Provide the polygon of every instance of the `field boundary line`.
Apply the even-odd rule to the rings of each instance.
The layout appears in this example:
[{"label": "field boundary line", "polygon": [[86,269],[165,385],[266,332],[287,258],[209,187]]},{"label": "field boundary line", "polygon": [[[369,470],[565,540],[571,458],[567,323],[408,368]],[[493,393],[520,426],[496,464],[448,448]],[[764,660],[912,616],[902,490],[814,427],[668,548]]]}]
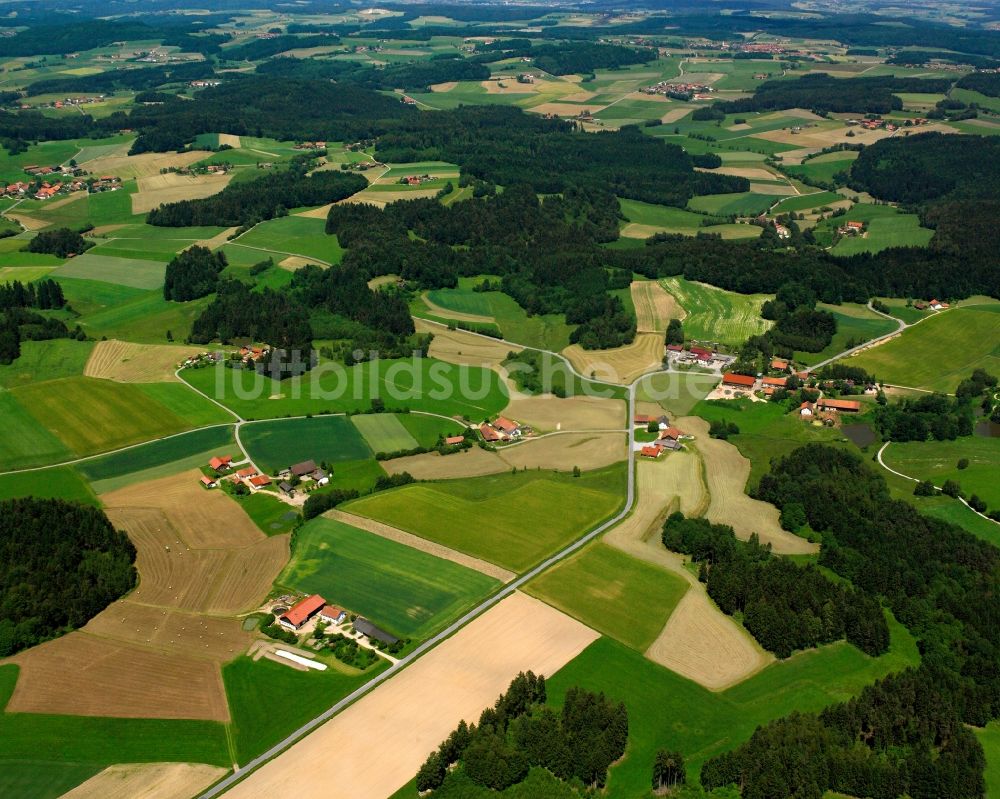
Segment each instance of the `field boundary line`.
[{"label": "field boundary line", "polygon": [[[917,483],[921,482],[919,479],[905,474],[894,469],[886,464],[883,459],[883,454],[892,442],[884,443],[877,453],[876,458],[880,466],[891,473],[906,480]],[[971,511],[986,520],[995,524],[1000,525],[1000,521],[995,520],[971,507],[964,497],[958,496],[957,499]],[[940,492],[940,487],[934,486]]]}]

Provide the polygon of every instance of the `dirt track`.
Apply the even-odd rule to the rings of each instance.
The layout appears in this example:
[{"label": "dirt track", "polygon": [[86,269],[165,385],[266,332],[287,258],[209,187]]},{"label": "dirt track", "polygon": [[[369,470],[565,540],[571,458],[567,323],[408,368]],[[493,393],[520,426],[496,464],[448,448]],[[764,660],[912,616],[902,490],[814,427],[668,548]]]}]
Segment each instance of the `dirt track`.
[{"label": "dirt track", "polygon": [[515,593],[269,763],[224,795],[230,799],[258,799],[262,797],[294,797],[298,799],[385,799],[410,780],[426,757],[462,719],[473,722],[487,705],[491,705],[519,671],[530,670],[549,677],[596,639],[597,633],[540,601]]}]

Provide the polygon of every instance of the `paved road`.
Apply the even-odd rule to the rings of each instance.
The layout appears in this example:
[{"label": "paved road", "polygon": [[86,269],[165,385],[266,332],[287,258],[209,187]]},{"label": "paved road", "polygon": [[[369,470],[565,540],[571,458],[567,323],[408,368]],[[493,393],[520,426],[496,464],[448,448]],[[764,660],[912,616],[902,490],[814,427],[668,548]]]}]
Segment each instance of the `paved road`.
[{"label": "paved road", "polygon": [[[259,756],[202,794],[198,799],[211,799],[222,794],[257,768],[283,752],[312,731],[381,684],[444,640],[448,638],[489,609],[552,566],[571,555],[625,518],[632,510],[635,499],[634,461],[635,455],[630,446],[628,453],[628,477],[626,501],[622,511],[508,584],[440,632],[420,645],[415,650],[395,664],[338,702]],[[634,417],[636,388],[641,376],[629,386],[628,410],[630,419]]]}]

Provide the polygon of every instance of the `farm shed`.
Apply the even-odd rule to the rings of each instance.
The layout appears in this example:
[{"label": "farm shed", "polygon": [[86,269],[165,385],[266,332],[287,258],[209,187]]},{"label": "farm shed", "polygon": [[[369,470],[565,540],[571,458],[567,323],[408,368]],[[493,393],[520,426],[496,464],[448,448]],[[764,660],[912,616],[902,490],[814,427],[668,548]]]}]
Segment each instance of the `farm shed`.
[{"label": "farm shed", "polygon": [[398,642],[399,639],[387,632],[381,629],[363,617],[358,617],[354,623],[355,630],[371,639],[377,640],[390,645]]},{"label": "farm shed", "polygon": [[279,623],[290,629],[297,630],[311,618],[327,605],[326,600],[318,594],[314,594],[298,602],[278,618]]},{"label": "farm shed", "polygon": [[825,399],[821,399],[817,402],[817,406],[822,410],[828,410],[844,412],[856,413],[861,410],[861,404],[859,401],[851,400]]},{"label": "farm shed", "polygon": [[317,471],[317,465],[314,460],[308,460],[294,465],[293,464],[290,468],[291,473],[297,477],[303,477]]},{"label": "farm shed", "polygon": [[723,376],[722,385],[744,388],[752,388],[756,381],[754,377],[746,375],[742,375],[731,373],[727,373]]}]

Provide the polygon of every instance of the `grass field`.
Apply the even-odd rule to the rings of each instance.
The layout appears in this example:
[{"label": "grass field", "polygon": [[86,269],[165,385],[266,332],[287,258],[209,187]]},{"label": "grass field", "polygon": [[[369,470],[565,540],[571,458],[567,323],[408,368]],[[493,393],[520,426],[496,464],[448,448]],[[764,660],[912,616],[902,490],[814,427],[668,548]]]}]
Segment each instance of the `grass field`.
[{"label": "grass field", "polygon": [[788,165],[785,169],[788,173],[808,183],[812,183],[818,181],[822,183],[833,183],[837,175],[848,171],[852,163],[859,155],[853,151],[844,151],[825,154],[812,159],[806,160],[802,165]]},{"label": "grass field", "polygon": [[682,322],[685,336],[703,341],[716,342],[734,345],[742,344],[749,336],[759,334],[769,329],[773,322],[760,318],[760,309],[769,296],[760,294],[744,295],[719,289],[705,284],[688,281],[680,277],[661,279],[660,284],[674,296],[687,313]]},{"label": "grass field", "polygon": [[418,484],[361,498],[344,507],[350,512],[378,520],[436,542],[516,571],[522,571],[613,514],[620,505],[624,490],[625,471],[621,465],[616,465],[575,478],[567,474],[537,471],[502,474],[459,481]]},{"label": "grass field", "polygon": [[[239,238],[236,244],[284,253],[290,253],[315,258],[324,263],[333,264],[339,263],[344,252],[336,236],[325,234],[325,219],[316,219],[292,215],[264,222]],[[259,253],[259,260],[266,258],[268,253]]]},{"label": "grass field", "polygon": [[1000,373],[1000,346],[997,342],[1000,331],[1000,303],[978,306],[965,306],[948,310],[903,331],[901,335],[876,347],[844,360],[845,364],[866,369],[880,380],[888,383],[947,392],[954,391],[960,381],[968,376],[974,368],[981,367],[994,374]]},{"label": "grass field", "polygon": [[776,205],[772,210],[772,214],[778,214],[803,211],[824,206],[844,199],[840,194],[825,191],[787,198]]},{"label": "grass field", "polygon": [[[991,511],[1000,508],[1000,482],[996,479],[1000,466],[1000,438],[979,436],[971,436],[950,441],[937,441],[892,443],[882,455],[886,465],[904,474],[923,480],[929,480],[939,487],[947,480],[958,481],[967,497],[975,494],[985,501]],[[963,458],[969,461],[967,469],[958,470],[957,461]]]},{"label": "grass field", "polygon": [[393,452],[415,448],[418,443],[401,422],[399,416],[392,414],[365,414],[352,417],[352,422],[373,452]]},{"label": "grass field", "polygon": [[847,256],[863,252],[878,252],[889,247],[911,246],[926,247],[935,231],[920,226],[919,219],[916,214],[905,214],[890,206],[861,204],[856,204],[845,216],[823,221],[821,230],[826,229],[832,232],[838,225],[848,221],[862,221],[868,224],[867,236],[847,236],[840,239],[832,249],[832,255]]},{"label": "grass field", "polygon": [[17,387],[11,393],[35,420],[53,433],[76,455],[82,456],[112,449],[182,431],[192,425],[135,385],[114,383],[83,377],[74,377]]},{"label": "grass field", "polygon": [[[779,200],[783,195],[766,194],[751,192],[696,196],[689,200],[688,206],[692,211],[718,216],[755,216],[766,211]],[[792,194],[793,190],[789,187],[787,194]]]},{"label": "grass field", "polygon": [[428,636],[500,585],[498,581],[476,571],[338,521],[321,517],[312,520],[299,530],[292,559],[277,580],[277,584],[308,593],[319,593],[332,603],[367,617],[401,637],[420,639]]},{"label": "grass field", "polygon": [[828,346],[818,353],[796,352],[795,359],[808,366],[822,361],[853,346],[891,332],[897,328],[893,321],[871,311],[863,305],[848,305],[838,306],[821,305],[821,309],[832,312],[837,322],[837,330]]},{"label": "grass field", "polygon": [[974,728],[974,732],[983,747],[986,757],[985,777],[986,781],[986,796],[990,799],[995,799],[1000,796],[1000,722],[993,721],[984,728]]},{"label": "grass field", "polygon": [[20,346],[21,354],[12,364],[0,366],[0,387],[11,388],[37,382],[65,377],[70,377],[82,375],[89,356],[94,347],[94,342],[80,341],[68,339],[52,339],[44,341],[23,341]]},{"label": "grass field", "polygon": [[334,464],[338,462],[360,460],[371,456],[371,452],[358,431],[347,417],[340,416],[324,416],[311,418],[267,421],[244,426],[241,431],[241,438],[247,451],[259,468],[272,473],[296,463],[311,459],[318,464],[324,461]]},{"label": "grass field", "polygon": [[333,667],[321,673],[315,671],[303,672],[263,659],[256,662],[247,657],[241,657],[223,667],[223,679],[232,717],[229,730],[237,762],[244,764],[355,689],[384,667],[381,661],[363,673],[344,673]]},{"label": "grass field", "polygon": [[71,459],[72,454],[68,447],[34,417],[12,392],[2,391],[0,395],[0,416],[5,423],[0,432],[0,470],[20,468]]},{"label": "grass field", "polygon": [[[428,298],[440,308],[464,314],[473,314],[492,318],[501,331],[505,339],[531,347],[557,351],[568,345],[573,326],[567,325],[563,315],[552,314],[529,317],[513,298],[501,292],[474,292],[472,287],[480,282],[482,278],[460,278],[458,289],[444,289],[428,292]],[[418,299],[413,308],[416,315],[438,318],[442,315],[431,311]],[[442,318],[447,322],[447,314]]]},{"label": "grass field", "polygon": [[300,518],[300,514],[286,503],[282,501],[275,495],[267,491],[259,491],[247,496],[233,497],[241,508],[265,535],[271,536],[289,533],[294,527]]},{"label": "grass field", "polygon": [[[0,737],[4,742],[0,755],[0,795],[26,797],[53,795],[42,793],[75,778],[85,779],[111,763],[167,762],[199,762],[228,767],[231,762],[224,726],[218,723],[192,720],[158,720],[76,716],[1,713],[0,718]],[[18,676],[18,667],[3,664],[0,668],[0,707],[6,707]],[[9,793],[3,788],[11,783],[21,792]]]},{"label": "grass field", "polygon": [[279,416],[368,410],[373,396],[380,396],[388,408],[406,407],[413,410],[468,417],[477,421],[500,411],[508,403],[508,395],[497,374],[491,370],[424,359],[380,360],[345,368],[337,364],[324,363],[301,378],[293,378],[277,383],[249,371],[211,368],[184,370],[181,374],[184,380],[230,407],[248,419],[267,419]]},{"label": "grass field", "polygon": [[[409,434],[422,446],[433,446],[437,443],[439,436],[443,435],[447,436],[459,434],[463,431],[464,425],[435,416],[430,416],[418,413],[400,414],[396,417]],[[362,417],[354,417],[356,421]]]},{"label": "grass field", "polygon": [[223,454],[234,454],[232,425],[223,425],[216,427],[194,431],[165,440],[152,442],[121,452],[94,458],[78,464],[75,468],[89,481],[102,481],[125,477],[159,467],[184,462],[178,470],[190,468],[185,461],[192,458],[200,458],[204,453]]},{"label": "grass field", "polygon": [[571,615],[593,628],[643,653],[660,633],[667,620],[688,588],[687,582],[677,575],[637,559],[603,543],[596,543],[532,581],[526,588],[527,592]]},{"label": "grass field", "polygon": [[0,499],[6,499],[29,496],[44,498],[58,498],[96,505],[97,501],[95,494],[72,467],[62,466],[37,471],[0,475]]},{"label": "grass field", "polygon": [[137,386],[141,392],[160,404],[183,420],[186,427],[198,427],[233,422],[234,418],[231,414],[193,391],[180,382],[131,384]]},{"label": "grass field", "polygon": [[139,289],[154,289],[162,286],[165,272],[165,263],[135,258],[121,258],[109,255],[92,254],[88,252],[69,261],[54,272],[55,276],[63,278],[78,278],[108,282]]},{"label": "grass field", "polygon": [[637,399],[642,402],[655,403],[672,415],[681,416],[688,415],[696,404],[702,400],[718,385],[719,379],[716,375],[696,372],[683,374],[662,372],[651,374],[644,378],[637,388]]},{"label": "grass field", "polygon": [[[193,321],[210,301],[208,297],[184,303],[174,303],[165,301],[161,290],[151,290],[136,294],[134,289],[127,289],[131,294],[84,315],[78,322],[92,338],[115,338],[140,343],[168,344],[167,332],[171,332],[175,340],[182,341],[189,334]],[[83,293],[87,299],[110,298],[107,290],[95,291],[95,287],[110,285],[96,281],[66,279],[60,281],[71,303],[75,304],[72,283],[77,282],[85,285]]]},{"label": "grass field", "polygon": [[747,740],[757,726],[796,710],[813,711],[854,695],[877,678],[920,662],[915,640],[902,625],[890,619],[891,645],[889,653],[873,659],[843,641],[801,654],[774,664],[737,686],[714,694],[606,638],[600,639],[547,681],[550,703],[559,705],[571,685],[605,693],[613,700],[624,701],[629,713],[629,747],[624,759],[611,770],[606,795],[613,799],[648,795],[649,769],[656,749],[667,747],[684,753],[690,779],[695,779],[704,761]]}]

